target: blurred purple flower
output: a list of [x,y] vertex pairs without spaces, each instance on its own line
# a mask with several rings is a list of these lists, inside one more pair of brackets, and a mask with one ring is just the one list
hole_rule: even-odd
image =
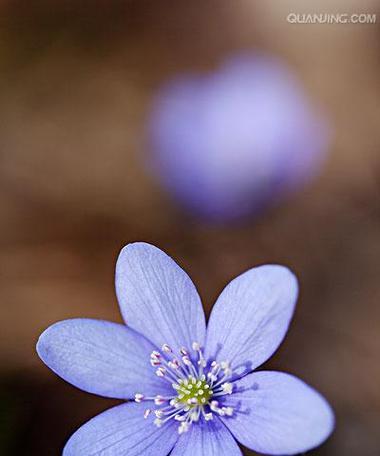
[[277,200],[309,180],[320,167],[327,143],[327,126],[310,104],[299,82],[285,65],[278,60],[261,54],[243,56],[230,60],[217,72],[206,76],[192,75],[180,77],[163,87],[154,101],[149,123],[150,157],[153,169],[159,180],[176,199],[196,214],[207,219],[222,221],[236,218],[256,212],[264,206]]
[[173,260],[160,250],[147,243],[128,244],[121,252],[116,267],[116,289],[122,315],[129,325],[86,319],[74,319],[53,324],[41,336],[36,347],[40,357],[53,371],[72,384],[88,392],[114,398],[134,400],[117,406],[97,416],[84,425],[70,438],[63,452],[64,456],[114,455],[177,456],[237,456],[242,454],[234,438],[242,444],[259,452],[277,455],[301,453],[320,444],[332,433],[334,418],[330,406],[320,394],[292,375],[271,371],[252,372],[275,352],[285,335],[293,313],[298,292],[297,279],[286,267],[275,265],[267,265],[251,269],[235,279],[223,290],[213,309],[207,329],[199,295],[190,278]]

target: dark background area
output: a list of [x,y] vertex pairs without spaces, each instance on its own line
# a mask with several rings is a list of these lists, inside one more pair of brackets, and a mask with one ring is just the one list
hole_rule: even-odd
[[[10,1],[0,3],[0,233],[0,300],[1,304],[0,355],[0,455],[59,455],[67,437],[84,421],[114,403],[82,392],[64,383],[46,368],[35,354],[35,343],[41,331],[57,320],[83,316],[120,321],[113,282],[115,260],[121,246],[138,239],[156,244],[176,259],[190,274],[199,289],[208,313],[221,288],[237,274],[257,264],[275,262],[286,264],[298,274],[301,287],[300,301],[287,339],[266,367],[292,372],[320,390],[331,402],[337,414],[337,428],[330,440],[309,455],[334,456],[375,456],[380,454],[380,333],[380,29],[378,25],[298,25],[285,22],[288,12],[378,12],[379,3],[367,1],[308,2],[294,1],[155,1],[151,0],[67,2]],[[152,95],[164,80],[179,71],[211,69],[232,52],[259,48],[282,56],[295,68],[309,93],[328,112],[334,131],[330,154],[321,175],[303,191],[255,219],[230,226],[209,225],[196,221],[173,205],[143,167],[146,154],[144,127]]]

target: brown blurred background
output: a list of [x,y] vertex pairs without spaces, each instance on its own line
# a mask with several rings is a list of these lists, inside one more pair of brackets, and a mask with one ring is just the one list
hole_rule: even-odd
[[[380,455],[380,303],[380,4],[373,1],[292,1],[218,0],[32,1],[0,1],[0,197],[1,211],[0,288],[1,292],[0,365],[0,455],[59,455],[65,441],[76,427],[114,402],[80,392],[53,375],[37,358],[34,346],[39,333],[52,322],[70,317],[85,316],[120,321],[113,284],[115,258],[123,244],[137,240],[152,242],[176,258],[190,274],[200,290],[207,312],[226,281],[257,263],[284,262],[297,272],[302,287],[296,316],[285,343],[267,365],[297,374],[325,394],[337,412],[337,429],[329,441],[310,455],[373,456]],[[166,78],[178,71],[211,69],[233,51],[259,48],[282,56],[295,68],[312,97],[328,111],[336,133],[323,174],[305,190],[258,219],[230,227],[209,226],[195,222],[172,205],[144,169],[144,125],[152,94]],[[288,12],[352,12],[378,12],[377,25],[296,25],[285,22]]]

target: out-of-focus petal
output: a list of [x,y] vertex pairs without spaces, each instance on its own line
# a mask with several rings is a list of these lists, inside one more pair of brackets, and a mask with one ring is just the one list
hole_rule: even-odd
[[316,391],[299,379],[288,374],[279,372],[263,371],[253,373],[235,382],[234,387],[234,393],[226,400],[226,404],[235,408],[234,417],[221,418],[238,441],[249,448],[262,453],[276,455],[291,455],[305,452],[321,444],[332,432],[334,425],[334,415],[331,408],[325,399]]
[[216,416],[213,421],[203,422],[200,424],[193,424],[188,432],[180,437],[171,454],[171,456],[241,456],[242,454],[236,442],[228,430],[220,421]]
[[176,350],[184,346],[189,348],[194,341],[203,344],[205,336],[205,318],[200,298],[194,285],[188,275],[167,255],[159,249],[147,243],[133,243],[123,248],[118,259],[116,269],[116,290],[122,314],[127,324],[145,336],[159,347],[166,343]]
[[157,428],[150,420],[144,420],[144,412],[142,404],[129,403],[117,406],[102,413],[89,421],[76,431],[66,444],[62,456],[141,456],[168,456],[178,437],[177,429],[174,420],[161,428]]
[[243,375],[250,372],[269,358],[276,350],[286,334],[294,309],[298,292],[297,280],[291,271],[285,267],[277,265],[266,265],[251,269],[236,278],[228,284],[219,297],[212,311],[207,331],[206,348],[206,356],[220,361],[230,361],[235,374]]
[[141,335],[123,325],[105,321],[86,319],[74,319],[55,323],[42,333],[37,344],[37,352],[46,365],[66,381],[85,391],[112,398],[133,398],[135,393],[141,393],[151,396],[159,394],[165,394],[168,390],[167,384],[154,375],[154,369],[150,364],[150,354],[155,347]]

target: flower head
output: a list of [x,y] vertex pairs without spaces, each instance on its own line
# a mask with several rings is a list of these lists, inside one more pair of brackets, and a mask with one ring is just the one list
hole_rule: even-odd
[[332,433],[334,418],[330,406],[320,394],[292,375],[271,371],[253,371],[274,353],[284,337],[292,316],[297,296],[297,282],[293,274],[284,266],[268,265],[254,268],[237,277],[223,290],[214,307],[207,328],[199,296],[189,277],[175,262],[159,249],[144,243],[135,243],[125,247],[120,254],[116,269],[116,291],[125,325],[91,319],[74,319],[53,324],[41,336],[36,347],[40,357],[53,371],[69,382],[85,391],[127,401],[93,418],[70,437],[63,452],[64,456],[114,455],[183,456],[234,456],[242,455],[236,441],[258,452],[277,455],[301,453],[320,444]]
[[217,72],[206,75],[189,75],[179,76],[161,89],[154,100],[149,120],[150,157],[153,163],[152,167],[159,181],[177,201],[197,215],[209,220],[226,221],[248,215],[277,200],[309,180],[319,170],[327,143],[327,133],[326,122],[309,101],[301,84],[287,66],[277,59],[261,54],[248,54],[228,60]]

